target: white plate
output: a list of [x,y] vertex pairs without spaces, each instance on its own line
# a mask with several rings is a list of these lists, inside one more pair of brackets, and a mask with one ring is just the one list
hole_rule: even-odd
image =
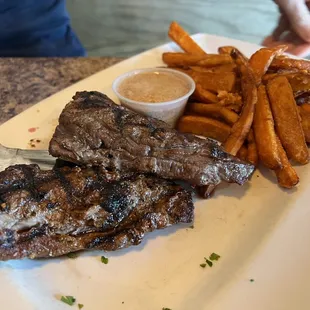
[[[310,181],[309,166],[297,168],[301,180],[300,185],[296,190],[286,191],[280,189],[275,183],[269,172],[255,173],[250,183],[242,187],[230,185],[217,191],[216,196],[209,200],[198,200],[196,204],[194,230],[182,225],[149,234],[140,246],[105,254],[109,259],[109,264],[105,265],[100,262],[101,252],[86,253],[74,260],[64,258],[34,261],[29,260],[0,263],[1,309],[9,310],[14,309],[70,309],[58,299],[62,295],[74,295],[78,302],[84,304],[84,310],[108,309],[145,310],[161,310],[164,306],[174,310],[209,309],[231,310],[237,309],[266,310],[275,310],[310,309],[310,210],[309,205],[310,193],[307,189]],[[116,99],[111,90],[112,80],[122,73],[131,69],[161,65],[161,52],[177,49],[174,44],[168,44],[141,54],[100,72],[50,97],[17,116],[0,127],[0,142],[9,147],[26,147],[31,138],[42,139],[41,148],[46,147],[56,125],[58,116],[65,105],[76,91],[87,90],[99,90]],[[202,34],[193,36],[208,52],[216,52],[219,45],[235,45],[248,55],[252,54],[259,46],[226,38]],[[199,266],[212,251],[220,254],[222,258],[212,267],[203,269]],[[38,128],[33,134],[27,130],[33,127]]]

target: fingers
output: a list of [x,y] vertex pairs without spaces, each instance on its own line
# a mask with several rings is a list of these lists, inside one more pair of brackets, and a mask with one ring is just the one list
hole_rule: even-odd
[[282,34],[287,31],[290,30],[290,26],[288,18],[284,15],[281,15],[277,26],[274,31],[273,30],[272,36],[274,40],[280,40]]
[[283,45],[284,44],[288,46],[288,50],[285,52],[301,57],[305,57],[309,55],[310,55],[310,43],[305,42],[298,37],[295,33],[290,32],[283,36],[282,36],[281,40],[275,40],[273,36],[272,35],[265,38],[263,42],[262,43],[263,46],[270,47],[275,47],[279,45]]
[[290,23],[293,30],[306,42],[310,42],[310,15],[308,5],[310,4],[304,0],[275,0],[281,9],[287,17]]
[[293,49],[288,49],[288,52],[299,57],[305,58],[306,57],[309,55],[310,55],[310,46],[309,42],[307,45],[306,43],[299,46],[295,46],[291,48]]

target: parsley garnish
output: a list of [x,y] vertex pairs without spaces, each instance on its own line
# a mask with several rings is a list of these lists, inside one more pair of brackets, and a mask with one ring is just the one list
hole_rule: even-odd
[[163,307],[162,310],[171,310],[173,309]]
[[109,259],[104,256],[101,256],[101,262],[105,264],[108,264]]
[[77,258],[79,255],[77,252],[71,252],[73,253],[68,253],[67,256],[68,258],[73,259]]
[[213,252],[209,257],[210,260],[213,261],[218,261],[220,257],[221,256]]
[[250,282],[254,282],[254,279],[250,279]]
[[208,267],[212,267],[213,265],[212,261],[209,260],[205,258],[206,263],[210,266]]
[[76,300],[73,296],[62,296],[61,299],[61,301],[71,306],[73,305]]
[[82,304],[78,304],[78,308],[81,309],[85,306]]
[[204,263],[199,265],[203,268],[207,267],[206,266],[206,264]]

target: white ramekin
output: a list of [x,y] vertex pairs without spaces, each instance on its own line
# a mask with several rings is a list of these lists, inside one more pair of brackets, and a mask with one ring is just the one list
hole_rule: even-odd
[[[121,104],[136,112],[162,120],[174,127],[176,123],[179,118],[183,113],[187,102],[190,95],[194,92],[195,88],[195,83],[191,77],[179,71],[171,69],[165,68],[150,68],[146,69],[139,69],[128,72],[120,76],[115,79],[112,85],[112,89],[119,99]],[[121,95],[118,90],[119,84],[129,77],[138,74],[147,72],[167,72],[172,73],[180,77],[185,80],[188,84],[190,90],[183,96],[173,100],[164,102],[156,103],[151,103],[141,102],[129,99]]]

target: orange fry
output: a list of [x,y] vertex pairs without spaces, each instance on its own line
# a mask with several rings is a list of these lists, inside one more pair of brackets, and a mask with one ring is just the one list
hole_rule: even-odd
[[246,160],[252,164],[256,167],[258,164],[258,155],[256,141],[253,132],[253,131],[251,128],[247,137],[248,146],[248,150]]
[[263,164],[267,167],[274,170],[281,167],[281,162],[279,152],[277,146],[276,136],[273,117],[270,106],[265,86],[260,85],[258,89],[258,99],[255,110],[253,126],[259,157]]
[[245,161],[247,161],[248,154],[248,150],[246,146],[243,145],[240,149],[236,155],[236,157],[237,157],[242,160]]
[[233,47],[233,48],[230,55],[238,62],[240,62],[244,64],[248,64],[249,59],[238,49],[235,47]]
[[188,111],[195,114],[209,117],[213,118],[218,119],[225,122],[229,125],[233,125],[238,119],[239,118],[238,114],[228,109],[217,104],[194,103],[193,103],[192,103],[188,105]]
[[299,178],[296,172],[291,165],[284,150],[280,140],[278,137],[276,137],[281,163],[282,168],[279,168],[275,170],[276,175],[280,186],[286,188],[291,188],[298,184],[299,180]]
[[227,54],[231,55],[233,51],[236,48],[232,46],[221,46],[223,47],[219,47],[218,50],[219,54]]
[[231,64],[233,63],[233,60],[230,55],[222,54],[224,55],[214,54],[208,54],[207,57],[206,57],[198,62],[197,65],[204,67],[211,67],[220,65]]
[[230,132],[230,127],[222,122],[209,118],[198,116],[190,115],[186,115],[181,117],[177,125],[177,129],[181,132],[190,133],[207,137],[218,140],[218,141],[222,142],[226,140]]
[[186,67],[192,65],[196,65],[199,61],[204,60],[206,56],[210,56],[206,54],[202,55],[181,53],[167,52],[166,52],[162,54],[162,58],[163,62],[167,64],[168,66],[177,67]]
[[296,59],[285,57],[275,57],[270,66],[271,68],[280,69],[294,69],[310,71],[310,61],[302,59]]
[[229,109],[233,111],[238,113],[241,111],[243,104],[241,96],[237,93],[229,93],[226,91],[219,91],[217,97],[219,101],[219,105],[220,105]]
[[177,22],[173,21],[170,25],[169,31],[168,34],[170,38],[182,48],[185,52],[190,54],[205,55],[206,53],[189,35]]
[[293,77],[297,75],[302,75],[306,73],[294,72],[286,72],[282,73],[276,72],[278,73],[267,73],[262,77],[262,81],[265,83],[269,80],[274,78],[278,76],[284,76],[288,78],[289,80],[292,76]]
[[232,64],[233,60],[229,55],[207,54],[203,55],[191,54],[181,53],[167,52],[162,54],[162,58],[163,62],[169,66],[176,67],[186,67],[190,66],[195,65],[203,67],[210,67],[224,65],[228,64]]
[[218,66],[207,68],[208,67],[194,66],[190,66],[190,69],[194,71],[201,72],[213,72],[217,73],[228,72],[234,72],[236,68],[236,65],[233,63],[229,64],[219,65]]
[[233,126],[230,135],[224,145],[225,150],[232,155],[236,155],[242,145],[248,134],[252,125],[254,115],[254,111],[255,105],[257,101],[257,90],[253,73],[250,67],[242,63],[240,66],[241,78],[242,92],[243,96],[244,104],[241,114],[237,122]]
[[290,83],[292,88],[295,95],[299,95],[303,93],[308,92],[310,91],[310,74],[291,74],[293,75],[288,75],[287,77]]
[[216,93],[222,90],[223,91],[232,92],[234,88],[236,80],[236,74],[233,72],[220,73],[204,72],[192,72],[191,76],[197,84],[199,84],[205,89]]
[[301,116],[301,122],[303,130],[305,136],[306,142],[310,143],[310,105],[306,104],[304,104],[298,107],[300,116]]
[[281,45],[274,48],[262,48],[256,52],[252,55],[249,61],[249,63],[253,70],[256,82],[259,85],[261,82],[262,77],[267,71],[271,63],[276,56],[280,55],[287,49],[287,45]]
[[193,97],[197,100],[201,102],[208,103],[214,103],[218,102],[218,100],[217,96],[213,93],[203,88],[200,84],[196,84],[196,88],[193,94]]
[[304,133],[301,125],[300,118],[294,98],[292,89],[286,77],[280,76],[269,81],[267,85],[267,89],[270,100],[271,108],[273,115],[277,132],[285,150],[290,158],[301,164],[306,164],[309,160],[309,154],[305,139]]

